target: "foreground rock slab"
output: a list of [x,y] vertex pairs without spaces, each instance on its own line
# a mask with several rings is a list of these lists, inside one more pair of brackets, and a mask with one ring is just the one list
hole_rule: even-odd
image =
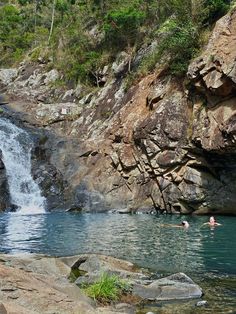
[[34,255],[18,256],[0,255],[0,313],[15,314],[81,314],[118,313],[128,313],[121,311],[116,311],[111,308],[95,308],[93,302],[85,296],[77,286],[68,282],[67,276],[71,269],[58,259],[39,256]]
[[[116,313],[131,314],[135,314],[140,302],[187,299],[198,298],[202,296],[202,291],[200,287],[192,281],[189,277],[182,273],[178,273],[162,279],[153,280],[149,272],[139,268],[130,262],[107,256],[96,254],[86,254],[69,257],[58,258],[27,254],[27,255],[3,255],[0,255],[0,314],[37,314],[41,313],[46,314],[111,314]],[[111,306],[103,307],[84,295],[78,286],[95,282],[105,272],[109,274],[114,274],[126,280],[130,285],[130,291],[126,299],[122,300]],[[74,270],[81,274],[74,283],[69,282],[68,278],[70,278]]]

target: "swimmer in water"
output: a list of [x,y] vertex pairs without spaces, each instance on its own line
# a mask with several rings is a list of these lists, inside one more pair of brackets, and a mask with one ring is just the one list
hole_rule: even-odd
[[214,217],[212,216],[211,216],[208,222],[207,222],[202,225],[216,226],[220,226],[221,224],[217,222],[216,221]]
[[189,223],[186,221],[182,221],[181,226],[182,224],[182,227],[187,229],[188,227],[189,229]]
[[184,221],[180,222],[182,223],[177,225],[171,224],[164,224],[160,226],[169,227],[181,228],[188,229],[190,225],[189,224],[185,219]]

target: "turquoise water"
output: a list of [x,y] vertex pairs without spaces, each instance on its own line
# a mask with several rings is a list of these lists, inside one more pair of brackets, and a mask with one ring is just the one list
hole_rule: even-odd
[[[209,300],[221,309],[216,313],[236,313],[236,234],[235,230],[236,222],[236,217],[216,217],[222,226],[212,228],[202,225],[209,217],[187,217],[191,226],[188,230],[166,226],[165,224],[177,224],[186,219],[186,216],[175,216],[100,214],[53,213],[33,215],[22,215],[15,213],[0,214],[0,251],[6,253],[41,253],[54,256],[65,256],[91,252],[100,253],[126,259],[155,272],[157,276],[181,271],[193,278],[197,283],[203,287]],[[228,311],[224,311],[228,307]]]
[[88,252],[96,252],[127,259],[140,265],[162,273],[180,271],[192,273],[203,273],[207,272],[225,274],[236,274],[236,234],[235,230],[236,222],[236,217],[217,217],[222,226],[211,228],[201,225],[209,219],[205,217],[188,217],[190,228],[187,230],[165,226],[165,224],[173,224],[180,223],[186,217],[174,216],[136,215],[54,213],[34,215],[20,215],[16,213],[6,213],[0,215],[0,235],[1,251],[9,253],[29,252],[60,256],[73,255]]

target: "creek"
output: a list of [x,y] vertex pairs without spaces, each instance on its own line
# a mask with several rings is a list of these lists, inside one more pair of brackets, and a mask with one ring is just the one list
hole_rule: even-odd
[[204,289],[205,294],[204,299],[208,300],[209,306],[202,308],[193,308],[196,301],[178,301],[177,306],[175,302],[163,302],[158,304],[150,305],[146,308],[140,309],[140,313],[145,313],[151,310],[155,313],[184,313],[188,314],[192,311],[196,313],[236,313],[236,235],[235,231],[236,217],[217,217],[222,225],[214,228],[202,224],[207,221],[207,217],[189,216],[190,228],[186,230],[182,228],[175,228],[167,225],[178,224],[187,217],[164,215],[128,215],[95,213],[89,214],[62,212],[45,212],[46,199],[41,194],[39,186],[33,179],[31,173],[31,151],[33,147],[33,142],[29,134],[5,119],[0,119],[0,132],[1,140],[0,144],[1,158],[5,166],[11,203],[16,206],[17,211],[0,213],[0,252],[9,254],[20,253],[32,253],[45,254],[51,256],[66,256],[84,253],[100,253],[128,260],[151,270],[156,278],[177,272],[183,272],[189,276]]

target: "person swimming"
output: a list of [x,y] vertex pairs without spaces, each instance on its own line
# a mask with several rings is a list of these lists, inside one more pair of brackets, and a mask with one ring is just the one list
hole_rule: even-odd
[[217,222],[216,221],[214,217],[215,216],[212,216],[208,219],[210,220],[202,225],[216,226],[220,226],[221,224]]
[[189,228],[190,225],[189,224],[187,221],[182,221],[181,225],[185,228]]
[[179,224],[164,224],[160,226],[166,227],[170,227],[181,228],[188,229],[190,225],[189,224],[185,219],[184,221],[183,221]]

